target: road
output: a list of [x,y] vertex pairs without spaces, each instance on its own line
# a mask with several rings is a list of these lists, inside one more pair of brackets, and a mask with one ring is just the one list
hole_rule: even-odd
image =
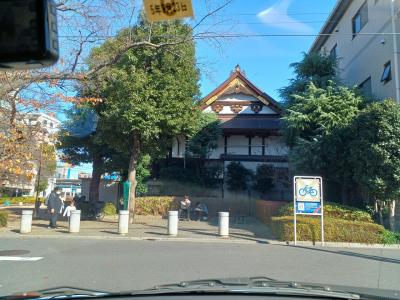
[[[400,254],[398,250],[390,249],[347,249],[285,246],[281,245],[204,242],[108,240],[101,239],[83,240],[77,239],[1,238],[0,247],[0,295],[23,291],[40,289],[64,285],[112,291],[147,288],[162,283],[171,283],[187,280],[228,277],[268,276],[280,280],[298,281],[396,289],[400,288]],[[11,255],[32,260],[7,260],[11,257],[3,255]],[[20,250],[11,253],[8,250]]]

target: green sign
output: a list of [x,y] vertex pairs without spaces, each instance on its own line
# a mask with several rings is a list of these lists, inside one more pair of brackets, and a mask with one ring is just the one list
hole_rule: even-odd
[[127,210],[128,208],[129,203],[128,202],[129,197],[130,183],[131,182],[127,181],[123,183],[123,196],[124,210]]

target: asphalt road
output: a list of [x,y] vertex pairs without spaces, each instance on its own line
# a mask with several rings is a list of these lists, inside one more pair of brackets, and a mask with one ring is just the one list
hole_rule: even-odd
[[[99,240],[11,238],[0,238],[0,296],[17,292],[63,286],[83,287],[111,291],[138,289],[151,287],[157,284],[177,282],[187,280],[228,277],[266,276],[281,280],[348,285],[364,287],[376,287],[400,290],[400,251],[393,249],[350,249],[303,247],[261,244],[239,244],[208,242],[137,241],[121,240]],[[38,259],[30,261],[9,261],[10,256]],[[9,250],[19,250],[10,254]]]

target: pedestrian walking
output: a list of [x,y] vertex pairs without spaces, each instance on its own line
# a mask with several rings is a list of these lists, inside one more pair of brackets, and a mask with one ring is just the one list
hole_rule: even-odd
[[57,223],[58,215],[61,210],[62,205],[62,201],[60,197],[60,189],[56,187],[51,193],[48,198],[48,208],[50,213],[50,217],[49,224],[48,228],[57,228]]

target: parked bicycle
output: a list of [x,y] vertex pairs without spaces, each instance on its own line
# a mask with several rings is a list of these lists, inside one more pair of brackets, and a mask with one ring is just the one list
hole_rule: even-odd
[[81,215],[81,219],[84,220],[94,220],[101,221],[103,220],[105,215],[103,211],[103,209],[104,203],[95,203],[95,204],[88,202],[82,202],[80,203]]
[[299,190],[299,194],[300,196],[304,196],[309,195],[315,197],[313,196],[317,196],[318,192],[316,189],[311,186],[306,185],[305,187],[304,187]]

